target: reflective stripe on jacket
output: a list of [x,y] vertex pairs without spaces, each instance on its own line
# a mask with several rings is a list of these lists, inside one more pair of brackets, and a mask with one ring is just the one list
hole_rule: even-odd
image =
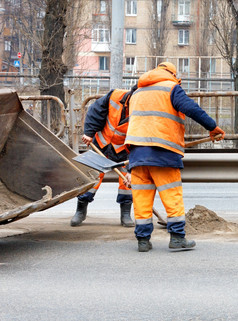
[[[96,133],[95,137],[100,147],[103,148],[109,144],[112,144],[117,154],[118,153],[125,149],[124,143],[128,126],[128,122],[129,118],[124,120],[123,124],[119,125],[123,108],[123,106],[120,102],[123,97],[128,91],[124,90],[120,90],[116,89],[113,92],[110,98],[109,105],[109,109],[107,118],[106,123],[102,131]],[[125,116],[129,116],[128,114]]]
[[[135,91],[130,100],[130,120],[125,143],[129,145],[150,146],[158,146],[170,150],[179,154],[184,155],[184,134],[185,130],[184,126],[185,116],[184,114],[175,110],[171,102],[170,96],[173,88],[178,84],[177,79],[164,70],[157,70],[156,79],[154,83],[152,76],[147,75],[150,82],[149,85],[143,86],[143,82],[139,82],[139,88]],[[161,81],[158,75],[162,74]],[[144,83],[149,84],[146,81]]]

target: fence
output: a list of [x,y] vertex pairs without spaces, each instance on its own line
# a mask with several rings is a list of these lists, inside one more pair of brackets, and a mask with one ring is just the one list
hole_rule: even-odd
[[19,96],[20,99],[24,106],[24,102],[29,101],[33,103],[25,105],[25,110],[30,113],[33,117],[40,121],[41,121],[42,105],[39,104],[39,102],[46,101],[47,103],[47,127],[48,129],[54,131],[51,127],[51,115],[50,110],[51,106],[50,101],[56,101],[58,104],[60,108],[61,112],[61,117],[60,126],[56,134],[57,137],[63,137],[66,123],[65,116],[64,104],[63,103],[58,97],[52,96]]
[[[57,135],[76,152],[86,149],[86,145],[82,143],[81,138],[83,131],[84,122],[88,107],[91,103],[103,95],[93,95],[86,98],[80,107],[76,107],[74,99],[74,92],[71,90],[70,99],[67,107],[65,110],[62,102],[57,97],[51,96],[19,96],[25,109],[29,111],[29,102],[32,101],[31,108],[34,117],[40,121],[41,121],[41,102],[47,100],[47,111],[48,115],[47,120],[47,126],[50,130],[50,106],[49,101],[54,100],[58,103],[61,109],[61,125]],[[231,92],[211,92],[207,93],[199,92],[188,93],[188,96],[195,100],[210,116],[216,120],[217,125],[224,129],[226,133],[225,141],[223,141],[221,147],[230,148],[235,148],[234,140],[235,142],[238,138],[238,134],[235,129],[235,99],[238,95],[238,91],[233,91]],[[187,141],[207,137],[208,133],[205,129],[190,118],[186,116],[185,127],[185,138]],[[208,148],[214,145],[207,144]]]
[[[123,88],[128,89],[132,87],[137,81],[141,74],[156,67],[162,61],[169,61],[175,64],[177,68],[177,77],[182,79],[182,88],[188,93],[198,91],[206,92],[221,91],[234,91],[234,80],[229,67],[223,57],[219,56],[192,56],[188,57],[172,56],[135,56],[133,65],[124,65],[123,78]],[[65,91],[69,90],[78,91],[79,101],[80,106],[87,97],[92,95],[103,94],[109,91],[110,87],[110,70],[105,70],[101,71],[97,70],[79,69],[75,68],[70,70],[64,78]],[[18,72],[0,72],[0,84],[5,87],[13,87],[19,92],[23,94],[26,88],[32,88],[37,92],[39,88],[39,69],[32,70],[28,69],[23,69],[21,74]]]

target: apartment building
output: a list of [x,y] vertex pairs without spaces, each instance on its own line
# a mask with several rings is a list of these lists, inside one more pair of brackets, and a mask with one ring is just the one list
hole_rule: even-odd
[[[162,60],[169,60],[177,66],[178,76],[184,79],[190,79],[187,84],[188,89],[198,89],[203,88],[232,90],[231,82],[222,83],[217,86],[210,82],[203,83],[203,79],[211,79],[218,78],[222,79],[231,78],[230,69],[226,62],[221,56],[214,42],[214,35],[209,28],[209,21],[214,13],[214,4],[219,3],[213,0],[125,0],[124,13],[123,76],[138,76],[142,73],[155,67]],[[65,62],[72,70],[72,75],[89,76],[110,76],[112,0],[87,0],[79,1],[75,0],[70,18],[74,23],[73,31],[71,30],[74,47],[70,44],[68,48],[68,52],[64,54]],[[0,0],[0,72],[17,72],[37,75],[41,62],[41,55],[40,38],[43,32],[44,1],[39,1],[37,6],[30,0]],[[77,28],[75,28],[75,21],[77,22]]]
[[[123,64],[124,75],[139,75],[147,70],[155,67],[159,61],[166,59],[174,63],[177,67],[179,77],[198,78],[230,77],[230,70],[227,64],[218,51],[214,43],[214,35],[208,28],[209,20],[213,13],[212,1],[196,0],[125,0],[124,33]],[[87,3],[84,15],[88,24],[88,30],[84,29],[84,35],[87,34],[78,50],[78,55],[74,70],[74,74],[93,75],[109,75],[110,69],[110,55],[111,11],[112,1],[100,0],[92,0]]]

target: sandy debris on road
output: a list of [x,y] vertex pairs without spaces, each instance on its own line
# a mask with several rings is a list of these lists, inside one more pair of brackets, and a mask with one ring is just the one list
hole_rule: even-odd
[[197,234],[212,233],[217,231],[230,232],[238,232],[238,224],[236,223],[228,222],[224,219],[218,216],[215,212],[210,210],[203,206],[197,205],[192,209],[190,209],[186,215],[186,232],[189,234]]
[[[135,240],[134,228],[125,228],[120,225],[120,217],[116,218],[106,218],[106,211],[105,213],[105,217],[94,217],[90,214],[88,214],[86,219],[81,226],[75,227],[71,227],[70,224],[71,217],[66,218],[46,217],[34,217],[34,213],[28,217],[5,226],[10,229],[17,230],[21,229],[25,230],[25,234],[19,235],[20,238],[35,240],[73,241],[104,241],[131,240]],[[186,226],[186,230],[188,239],[194,238],[197,239],[203,239],[238,240],[238,224],[227,221],[220,217],[214,212],[202,206],[196,205],[195,208],[189,210],[186,216],[187,221]],[[166,228],[156,223],[154,219],[154,231],[152,235],[152,240],[163,240],[169,238]],[[1,234],[1,229],[5,227],[0,227],[0,236]]]
[[[73,241],[80,240],[103,240],[134,239],[134,229],[121,227],[119,215],[117,219],[106,218],[106,210],[104,218],[94,218],[89,214],[86,221],[80,227],[70,227],[70,218],[66,219],[49,217],[45,218],[34,218],[34,212],[31,216],[4,226],[10,231],[16,229],[18,232],[20,228],[26,233],[30,233],[29,237],[48,239]],[[220,217],[214,212],[203,206],[197,205],[186,213],[186,235],[195,235],[201,237],[205,237],[213,235],[219,235],[225,238],[237,235],[238,237],[238,224],[236,223],[228,222],[224,219]],[[14,193],[8,190],[4,184],[0,180],[0,214],[26,204],[29,200]],[[155,230],[152,237],[163,238],[168,234],[166,228],[156,223],[154,216],[154,222]],[[0,226],[0,236],[5,234],[3,232],[4,227]]]

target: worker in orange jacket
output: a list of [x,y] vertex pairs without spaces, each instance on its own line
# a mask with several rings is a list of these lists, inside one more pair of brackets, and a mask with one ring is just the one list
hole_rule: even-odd
[[[100,151],[108,158],[116,162],[121,162],[128,159],[128,155],[124,143],[128,126],[129,114],[129,101],[132,93],[136,90],[137,86],[135,85],[131,90],[131,91],[119,89],[112,90],[106,95],[98,99],[90,106],[85,120],[84,133],[82,140],[88,147],[92,141]],[[125,185],[123,179],[119,176],[119,186],[117,198],[117,201],[120,205],[120,212],[121,226],[130,227],[135,226],[131,216],[132,196],[131,189]],[[100,186],[103,180],[104,174],[100,172],[100,180],[94,187],[84,194],[78,196],[77,208],[75,214],[71,220],[71,226],[79,226],[86,219],[88,203],[92,202],[96,193]],[[126,167],[121,167],[120,169],[123,175],[126,177],[127,173]]]
[[169,248],[193,248],[196,243],[192,240],[190,241],[185,238],[185,214],[180,170],[183,166],[182,159],[184,155],[184,136],[185,130],[184,123],[186,115],[194,120],[210,131],[212,141],[217,134],[223,134],[219,140],[224,138],[225,132],[217,126],[215,121],[191,99],[188,97],[180,85],[181,81],[176,78],[176,68],[171,62],[163,62],[156,68],[142,75],[139,79],[138,84],[138,88],[133,94],[130,101],[130,119],[125,144],[127,144],[130,151],[129,158],[129,170],[131,170],[131,182],[134,211],[136,225],[135,230],[135,234],[138,241],[138,250],[141,252],[148,252],[152,247],[150,240],[153,231],[152,210],[155,194],[157,189],[167,213],[167,228],[170,235],[170,239]]

